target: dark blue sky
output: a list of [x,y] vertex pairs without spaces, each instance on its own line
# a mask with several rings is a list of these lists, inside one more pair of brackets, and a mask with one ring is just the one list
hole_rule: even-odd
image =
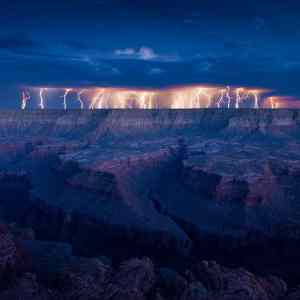
[[282,0],[246,0],[242,1],[228,0],[171,0],[54,0],[50,1],[18,0],[1,0],[0,21],[0,97],[6,100],[15,96],[18,87],[23,85],[40,86],[122,86],[155,87],[196,83],[203,83],[265,87],[277,90],[279,94],[300,96],[300,1]]

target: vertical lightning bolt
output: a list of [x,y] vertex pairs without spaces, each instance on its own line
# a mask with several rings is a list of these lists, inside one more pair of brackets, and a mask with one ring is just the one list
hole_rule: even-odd
[[97,92],[97,93],[93,98],[89,107],[89,109],[94,110],[96,108],[96,104],[97,104],[100,98],[104,92],[104,89],[99,89],[101,90]]
[[240,103],[242,99],[241,94],[244,90],[243,88],[239,88],[237,89],[236,90],[236,99],[235,108],[238,109],[240,108]]
[[142,92],[139,98],[139,101],[138,102],[139,108],[143,109],[147,109],[148,107],[148,103],[147,99],[148,100],[147,94],[145,91],[143,94]]
[[252,92],[254,99],[254,108],[257,109],[259,108],[259,100],[257,91],[252,91]]
[[89,109],[93,110],[94,108],[95,110],[95,106],[100,95],[100,93],[99,93],[95,96],[94,96],[90,104]]
[[40,99],[39,107],[43,110],[45,109],[45,106],[44,101],[45,103],[44,93],[49,89],[45,88],[41,88],[39,93]]
[[228,85],[226,88],[226,94],[227,104],[228,110],[231,106],[231,99],[230,92],[230,88]]
[[221,108],[222,103],[223,103],[226,90],[227,89],[223,89],[219,92],[221,93],[217,101],[217,108]]
[[86,92],[85,88],[84,90],[79,91],[77,95],[77,98],[80,104],[80,107],[82,111],[84,108],[84,103],[81,97],[84,92]]
[[71,89],[67,88],[69,89],[65,89],[65,94],[64,92],[63,98],[64,110],[67,110],[67,98],[68,94],[73,90]]
[[108,96],[105,94],[100,94],[100,95],[97,100],[98,100],[97,103],[97,108],[102,109],[106,108],[104,107],[106,98]]
[[271,109],[274,109],[275,107],[274,103],[275,104],[274,102],[274,98],[272,97],[270,97],[270,101]]
[[270,97],[270,104],[272,109],[277,109],[278,108],[278,104],[276,100],[274,100],[274,97]]
[[24,110],[26,109],[27,103],[30,99],[31,98],[29,92],[23,91],[22,92],[22,98],[21,109]]

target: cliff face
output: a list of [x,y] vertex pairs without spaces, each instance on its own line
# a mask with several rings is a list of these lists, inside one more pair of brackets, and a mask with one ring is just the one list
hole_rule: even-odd
[[49,137],[56,138],[63,137],[76,138],[81,137],[95,140],[109,134],[117,136],[121,135],[152,134],[157,134],[166,131],[169,133],[187,130],[196,130],[198,134],[210,132],[213,133],[219,133],[225,131],[234,132],[255,131],[265,132],[278,130],[295,129],[299,129],[300,123],[300,111],[296,110],[226,110],[209,109],[205,110],[112,110],[90,111],[30,111],[26,112],[20,111],[0,111],[0,136],[5,137],[12,135],[16,136],[43,137]]
[[[294,110],[112,110],[90,111],[0,111],[0,179],[0,215],[6,220],[34,228],[38,238],[71,242],[77,253],[87,255],[107,254],[111,256],[152,255],[170,257],[170,252],[185,255],[192,253],[222,260],[227,255],[245,261],[255,269],[257,258],[252,262],[248,244],[256,249],[262,245],[274,253],[269,264],[275,266],[279,259],[285,260],[288,269],[291,265],[291,252],[298,260],[300,239],[300,208],[298,204],[300,173],[300,143],[298,138],[300,131],[300,111]],[[279,237],[284,240],[279,242],[275,239]],[[120,249],[119,244],[127,246]],[[294,269],[286,271],[293,273]]]

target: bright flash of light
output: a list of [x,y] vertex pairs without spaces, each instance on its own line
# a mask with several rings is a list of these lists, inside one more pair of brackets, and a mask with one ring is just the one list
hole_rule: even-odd
[[153,108],[155,103],[156,93],[151,91],[133,90],[122,89],[112,88],[104,88],[98,90],[93,97],[91,102],[90,109],[94,109],[119,108],[123,109],[128,108],[132,108],[149,109]]
[[[68,110],[68,97],[71,92],[75,93],[81,109],[87,108],[88,109],[158,109],[162,108],[183,109],[214,108],[233,108],[250,107],[254,108],[265,107],[268,99],[266,95],[272,91],[256,88],[237,87],[231,86],[192,85],[190,86],[177,86],[159,89],[120,88],[114,87],[93,87],[84,89],[80,89],[75,87],[69,88],[58,88],[52,87],[53,93],[50,94],[52,98],[58,93],[54,93],[57,89],[63,99],[63,109]],[[46,88],[40,88],[39,93],[40,98],[39,105],[41,109],[45,109],[45,104]],[[22,108],[26,108],[26,95],[22,93]],[[47,94],[47,101],[51,100],[50,95]]]
[[66,91],[65,92],[63,96],[63,100],[64,110],[67,110],[67,98],[68,94],[73,90],[69,88],[68,88],[64,90]]
[[244,90],[244,88],[237,88],[236,91],[236,97],[235,108],[238,109],[240,108],[240,103],[242,99],[241,94]]
[[221,89],[219,99],[218,97],[217,104],[217,108],[221,108],[221,106],[224,100],[225,92],[226,94],[226,89]]
[[45,108],[45,103],[44,105],[45,100],[45,96],[44,93],[49,89],[45,88],[41,88],[39,93],[40,101],[39,105],[40,109],[44,110]]
[[80,104],[80,107],[82,111],[84,108],[84,103],[81,96],[88,90],[85,89],[80,91],[77,93],[77,98]]
[[264,104],[264,107],[267,108],[275,109],[284,108],[295,108],[299,109],[300,107],[300,99],[291,96],[287,96],[281,95],[283,96],[272,96],[267,98]]
[[24,110],[26,109],[27,103],[30,99],[31,98],[29,92],[27,91],[22,91],[22,96],[21,109]]
[[254,90],[249,92],[253,95],[254,99],[254,108],[257,109],[259,108],[259,95],[258,91]]
[[275,109],[277,105],[277,104],[274,99],[274,97],[270,97],[270,105],[272,109]]
[[201,105],[202,101],[201,100],[201,96],[205,97],[207,99],[207,103],[206,103],[205,107],[208,108],[211,106],[212,102],[212,95],[208,89],[203,88],[199,88],[198,91],[198,95],[199,101],[198,105]]
[[89,109],[94,110],[96,107],[96,105],[101,96],[105,89],[100,89],[98,90],[97,90],[95,95],[93,97],[90,104]]
[[231,91],[229,86],[227,86],[226,89],[226,94],[227,104],[228,110],[231,106],[231,98],[230,93]]

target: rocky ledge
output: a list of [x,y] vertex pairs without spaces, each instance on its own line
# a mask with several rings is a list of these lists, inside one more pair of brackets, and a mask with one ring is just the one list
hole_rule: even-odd
[[300,289],[296,287],[290,288],[285,281],[275,276],[258,276],[242,268],[233,268],[223,267],[214,261],[180,260],[177,264],[169,265],[160,264],[146,257],[130,258],[121,262],[116,262],[107,257],[93,257],[87,258],[74,255],[71,245],[64,243],[40,241],[26,235],[29,229],[17,227],[13,224],[8,226],[2,223],[0,238],[0,259],[1,263],[0,278],[0,299],[7,300],[31,299],[38,300],[121,300],[125,299],[138,300],[216,300],[234,299],[253,300],[299,300]]

